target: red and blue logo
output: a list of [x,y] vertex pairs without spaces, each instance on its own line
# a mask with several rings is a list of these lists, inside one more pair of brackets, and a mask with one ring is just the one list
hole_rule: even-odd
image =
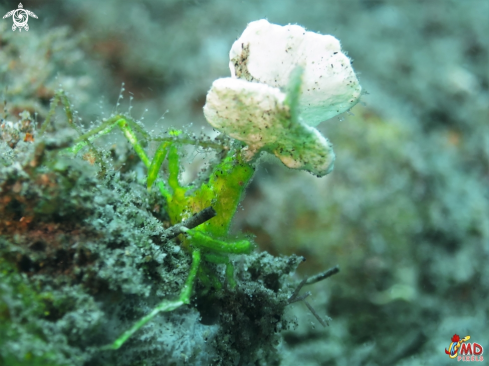
[[445,353],[449,355],[449,357],[453,359],[457,358],[458,361],[483,361],[483,347],[479,344],[474,342],[470,343],[468,341],[472,337],[468,336],[461,338],[456,333],[451,339],[451,343],[447,350],[445,348]]

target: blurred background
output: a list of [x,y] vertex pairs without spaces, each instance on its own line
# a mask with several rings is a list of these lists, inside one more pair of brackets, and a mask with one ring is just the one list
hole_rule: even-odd
[[[11,32],[12,19],[0,21],[0,89],[10,115],[27,110],[43,119],[55,90],[61,87],[67,92],[86,127],[114,111],[123,82],[125,90],[118,111],[129,111],[129,96],[133,96],[131,114],[152,130],[186,126],[196,131],[212,132],[201,113],[207,91],[215,78],[230,76],[227,53],[250,21],[265,18],[276,24],[296,23],[312,31],[336,36],[351,59],[361,84],[367,92],[351,112],[324,122],[318,128],[333,143],[337,158],[334,173],[320,179],[303,172],[288,170],[275,157],[264,158],[235,219],[234,230],[255,234],[259,248],[275,255],[296,253],[306,258],[297,276],[307,276],[339,263],[341,273],[313,287],[311,301],[319,315],[333,317],[329,328],[322,328],[301,302],[291,307],[289,317],[298,317],[299,327],[283,336],[284,365],[447,365],[453,362],[444,352],[455,333],[489,348],[487,296],[489,292],[489,39],[489,0],[332,0],[162,1],[26,0],[23,7],[37,14],[38,19],[29,18],[29,32]],[[0,13],[18,8],[17,1],[0,1]]]

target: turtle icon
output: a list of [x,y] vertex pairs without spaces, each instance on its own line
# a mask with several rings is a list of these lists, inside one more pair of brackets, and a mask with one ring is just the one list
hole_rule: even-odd
[[18,8],[9,12],[5,15],[3,17],[4,19],[11,16],[13,17],[13,23],[12,30],[14,31],[18,28],[20,33],[23,27],[27,32],[29,29],[28,23],[27,25],[29,15],[37,19],[38,17],[32,12],[23,8],[23,4],[19,3]]

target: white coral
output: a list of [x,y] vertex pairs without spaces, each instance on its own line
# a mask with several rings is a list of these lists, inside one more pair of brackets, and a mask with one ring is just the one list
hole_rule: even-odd
[[[331,145],[313,126],[350,108],[357,102],[361,92],[361,88],[351,67],[349,59],[341,52],[339,43],[333,36],[325,36],[305,31],[301,26],[291,25],[283,27],[268,23],[265,19],[250,23],[239,39],[234,43],[230,53],[230,67],[233,78],[216,79],[208,93],[204,113],[209,123],[217,129],[248,144],[246,155],[250,160],[260,149],[274,153],[287,167],[306,170],[320,176],[327,174],[333,169],[334,153]],[[299,66],[304,72],[291,82],[291,75]],[[287,95],[280,90],[288,86],[290,90]]]

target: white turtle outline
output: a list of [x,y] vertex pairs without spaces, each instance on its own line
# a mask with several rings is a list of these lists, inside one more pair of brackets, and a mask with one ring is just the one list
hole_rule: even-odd
[[[27,32],[29,29],[29,27],[27,23],[28,21],[29,15],[34,18],[38,19],[37,15],[30,11],[25,9],[23,9],[23,5],[19,2],[18,8],[11,11],[4,15],[3,18],[4,19],[11,16],[14,24],[12,26],[12,30],[15,31],[18,27],[20,33],[23,27]],[[15,18],[18,12],[19,12],[19,16],[17,17],[22,17],[22,19],[25,13],[25,20],[22,22],[18,22]]]

